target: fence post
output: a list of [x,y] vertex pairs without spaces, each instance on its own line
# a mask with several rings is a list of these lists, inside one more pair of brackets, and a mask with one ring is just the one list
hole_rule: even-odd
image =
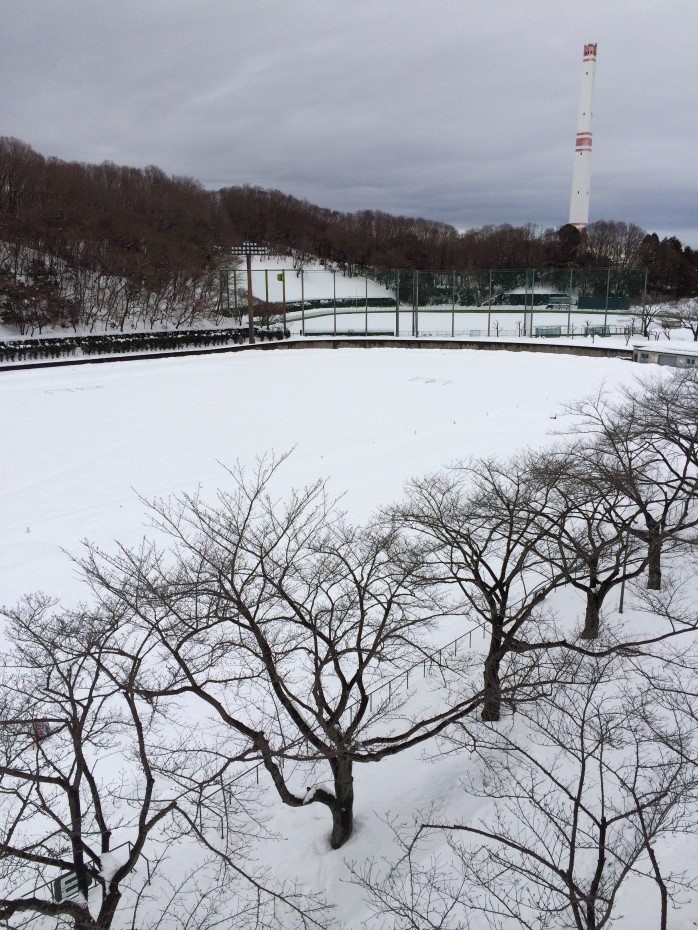
[[526,269],[525,274],[525,282],[524,305],[523,326],[522,331],[519,332],[519,336],[523,335],[525,338],[526,334],[527,321],[528,301],[528,290],[529,282],[528,269]]
[[265,268],[265,311],[266,315],[267,329],[271,328],[270,327],[269,306],[269,289],[268,272],[268,268]]
[[301,286],[301,316],[302,330],[301,334],[305,337],[305,310],[304,287],[304,271],[302,266],[300,270]]
[[604,328],[604,335],[606,334],[605,331],[607,326],[608,314],[609,299],[610,287],[610,280],[611,270],[610,266],[607,270],[607,281],[605,301]]
[[285,269],[283,269],[281,273],[282,287],[282,294],[283,316],[283,330],[285,334],[287,327],[287,321],[286,292]]
[[365,278],[365,335],[368,335],[368,276],[366,273]]
[[395,311],[396,315],[395,332],[396,337],[399,337],[400,333],[400,318],[399,320],[400,312],[399,292],[400,284],[400,272],[398,268],[395,273],[396,279],[396,304]]
[[419,297],[418,293],[419,285],[419,271],[413,271],[413,313],[412,334],[415,338],[419,336],[419,326],[418,322],[419,304]]
[[451,337],[454,338],[455,336],[455,270],[452,273],[452,318]]
[[488,339],[490,336],[491,312],[492,300],[492,272],[490,269],[489,274],[489,291],[488,304],[487,327],[487,333]]
[[333,272],[333,335],[336,336],[337,334],[337,316],[336,293],[336,269]]
[[571,315],[571,311],[573,288],[573,271],[574,270],[570,269],[570,283],[569,290],[570,290],[568,307],[567,330],[567,336],[570,337]]
[[[647,293],[648,275],[648,269],[646,266],[645,270],[643,290],[642,297],[642,309],[644,314],[646,302]],[[634,331],[634,317],[631,317],[631,321]]]

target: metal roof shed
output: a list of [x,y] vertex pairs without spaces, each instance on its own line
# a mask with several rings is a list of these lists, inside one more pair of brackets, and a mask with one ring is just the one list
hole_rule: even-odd
[[670,346],[666,344],[649,343],[633,344],[633,361],[646,364],[651,363],[678,368],[698,370],[698,345],[676,345]]

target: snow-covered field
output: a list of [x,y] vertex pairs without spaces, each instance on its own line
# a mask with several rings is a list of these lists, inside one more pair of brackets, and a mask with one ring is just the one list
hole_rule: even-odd
[[105,545],[113,539],[133,540],[141,534],[143,509],[136,494],[149,498],[200,486],[208,494],[227,482],[223,465],[253,462],[257,453],[295,451],[283,471],[290,487],[326,475],[336,493],[346,493],[345,504],[352,518],[364,519],[374,508],[397,497],[405,480],[460,458],[536,446],[544,440],[562,403],[606,386],[610,389],[643,373],[639,367],[623,361],[517,354],[356,349],[327,351],[247,353],[211,358],[172,359],[5,374],[0,381],[0,431],[3,438],[3,480],[0,495],[0,579],[5,603],[34,588],[73,596],[78,590],[63,549],[73,552],[84,537]]
[[[39,589],[73,603],[86,595],[68,558],[86,538],[109,550],[115,539],[134,544],[144,532],[141,500],[201,488],[205,498],[230,482],[224,467],[237,461],[250,466],[260,453],[293,451],[280,476],[288,489],[325,476],[352,519],[363,520],[378,506],[399,498],[405,480],[460,459],[542,446],[561,423],[561,404],[605,388],[612,392],[647,372],[624,361],[529,354],[345,349],[329,351],[251,353],[9,373],[0,377],[0,432],[2,439],[2,488],[0,492],[0,601],[10,605],[26,592]],[[371,766],[357,766],[356,834],[339,853],[327,850],[327,813],[316,804],[299,810],[285,808],[270,791],[267,798],[271,829],[279,840],[260,844],[255,855],[279,877],[298,878],[308,889],[322,891],[337,907],[337,920],[358,929],[369,914],[360,890],[348,882],[347,862],[394,855],[386,820],[397,811],[403,819],[424,815],[432,805],[453,820],[474,816],[483,803],[465,794],[459,781],[466,763],[460,754],[426,762],[417,750]],[[656,927],[654,901],[632,892],[632,884],[622,900],[622,930]],[[695,838],[688,836],[664,851],[670,864],[696,868]],[[689,902],[669,920],[673,930],[687,930],[698,925],[698,906]],[[173,852],[173,871],[184,867]]]

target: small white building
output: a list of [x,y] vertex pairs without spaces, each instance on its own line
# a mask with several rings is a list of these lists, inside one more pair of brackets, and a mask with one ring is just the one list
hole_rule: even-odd
[[664,343],[659,343],[643,343],[633,344],[633,361],[641,363],[652,363],[672,367],[698,370],[698,344],[690,343],[671,345]]

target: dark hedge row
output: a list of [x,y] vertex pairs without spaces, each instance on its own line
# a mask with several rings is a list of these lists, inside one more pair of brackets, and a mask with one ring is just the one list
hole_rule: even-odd
[[[248,339],[248,327],[238,327],[215,330],[204,329],[118,334],[105,334],[76,337],[0,341],[0,362],[13,362],[75,356],[78,349],[84,355],[120,354],[130,352],[146,352],[169,351],[187,348],[198,348],[243,343]],[[290,335],[278,328],[268,330],[255,327],[255,337],[259,340],[280,340]]]

